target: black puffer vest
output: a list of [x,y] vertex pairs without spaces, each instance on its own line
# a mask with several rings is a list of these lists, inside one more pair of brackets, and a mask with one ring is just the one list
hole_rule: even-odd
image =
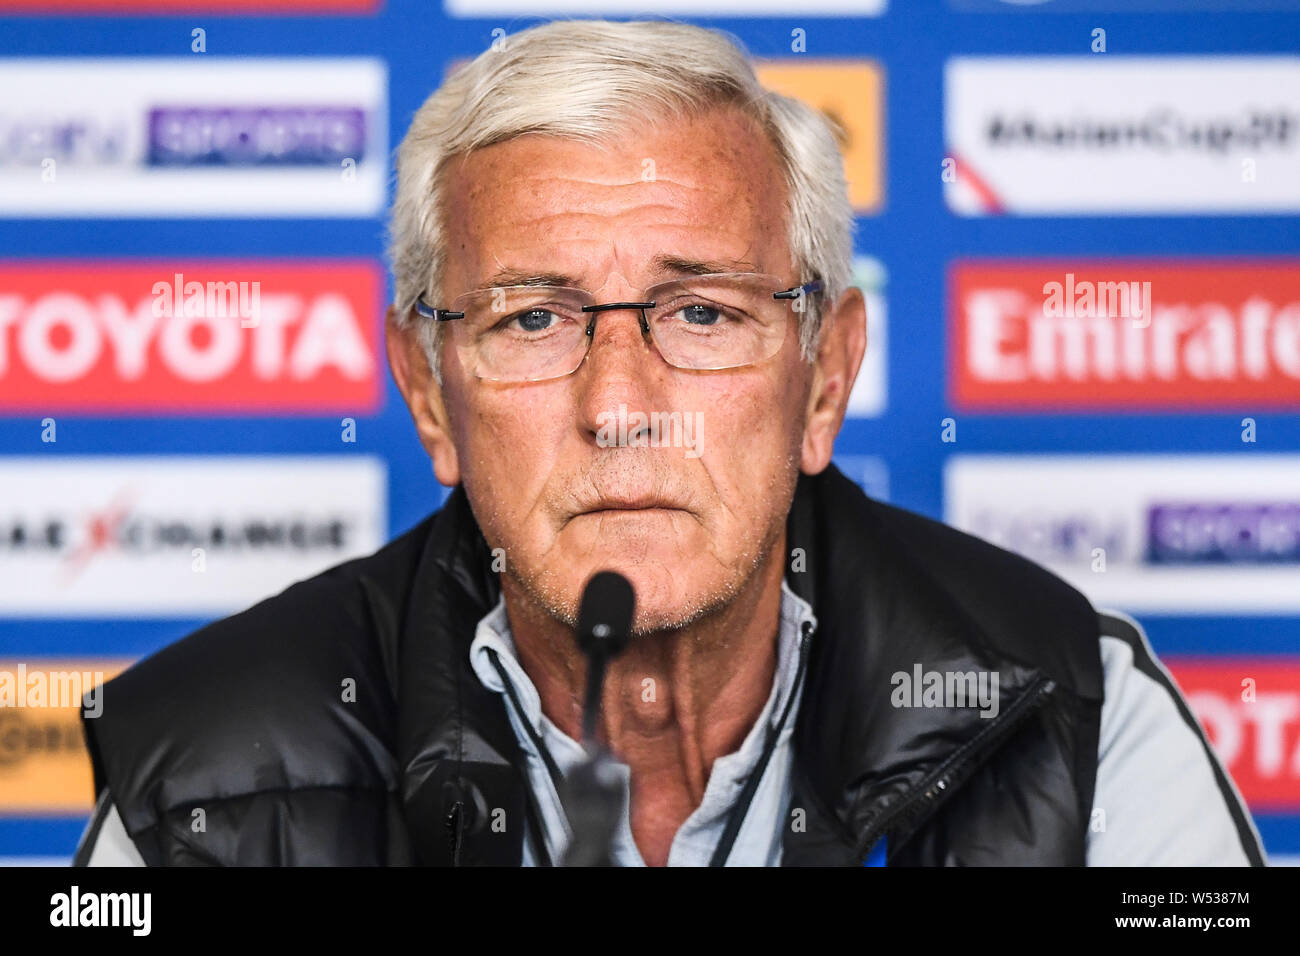
[[[105,685],[102,716],[84,721],[98,792],[107,786],[127,829],[148,864],[518,865],[528,807],[522,757],[500,696],[484,689],[471,669],[468,651],[477,623],[496,603],[501,585],[463,491],[457,487],[443,509],[372,556],[343,564],[159,651]],[[818,616],[796,730],[793,790],[783,848],[784,865],[861,865],[884,835],[888,865],[1083,864],[1096,768],[1102,685],[1097,614],[1082,595],[1034,564],[924,517],[874,501],[833,467],[816,477],[801,476],[788,521],[787,581]],[[925,671],[998,674],[997,716],[984,718],[977,706],[900,706],[895,673],[914,675],[917,664]]]

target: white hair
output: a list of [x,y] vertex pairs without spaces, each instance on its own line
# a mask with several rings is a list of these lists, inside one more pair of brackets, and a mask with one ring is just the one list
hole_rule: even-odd
[[[451,75],[421,106],[397,151],[395,195],[391,211],[389,254],[393,271],[395,319],[401,328],[416,318],[413,306],[421,293],[430,305],[443,307],[440,278],[447,251],[440,205],[441,176],[450,159],[533,131],[596,145],[614,141],[648,116],[687,117],[722,106],[733,106],[756,121],[774,145],[788,189],[788,244],[801,281],[823,280],[823,302],[834,303],[850,283],[854,220],[835,132],[824,115],[800,101],[763,89],[739,40],[720,31],[672,21],[619,22],[583,19],[548,22],[505,38]],[[821,317],[817,296],[810,296],[801,317],[800,350],[809,361],[815,356]],[[437,322],[422,319],[421,338],[434,376],[441,384]]]

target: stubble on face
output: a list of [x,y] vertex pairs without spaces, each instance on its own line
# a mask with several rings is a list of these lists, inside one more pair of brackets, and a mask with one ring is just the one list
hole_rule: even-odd
[[[784,555],[773,555],[784,536],[785,522],[782,518],[768,526],[727,563],[720,563],[722,573],[709,591],[693,598],[689,596],[668,603],[667,610],[648,616],[639,611],[632,632],[633,641],[638,641],[681,631],[719,615],[730,608],[759,582],[760,572],[775,557],[784,565]],[[577,628],[580,599],[573,598],[562,570],[546,567],[534,568],[530,563],[511,561],[508,547],[503,549],[506,555],[503,583],[507,590],[512,589],[552,621],[570,629]],[[793,497],[798,471],[797,453],[792,452],[786,455],[788,482],[773,481],[767,490],[768,500],[785,503],[787,509]],[[637,533],[624,528],[619,531],[618,540],[621,559],[635,561],[641,548]],[[695,521],[693,515],[674,515],[674,521]]]

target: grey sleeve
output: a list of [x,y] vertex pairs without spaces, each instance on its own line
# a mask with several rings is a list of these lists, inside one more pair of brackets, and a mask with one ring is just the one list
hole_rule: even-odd
[[1102,613],[1101,653],[1104,673],[1104,700],[1101,717],[1096,786],[1086,856],[1088,866],[1264,866],[1263,847],[1245,804],[1172,678],[1156,657],[1139,625],[1129,617],[1109,611]]
[[142,867],[147,865],[131,839],[112,801],[111,795],[106,788],[99,798],[72,862],[72,866],[135,866]]

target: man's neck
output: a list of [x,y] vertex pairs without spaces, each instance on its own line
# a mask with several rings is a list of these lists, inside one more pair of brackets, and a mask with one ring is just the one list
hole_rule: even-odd
[[[738,596],[724,609],[683,629],[634,638],[622,655],[608,665],[598,735],[632,771],[632,830],[648,864],[662,863],[677,828],[701,802],[714,760],[738,750],[770,696],[776,667],[783,572],[784,534]],[[508,577],[503,583],[507,612],[520,663],[537,689],[545,715],[570,737],[581,740],[581,713],[586,667],[570,628],[534,608]]]

